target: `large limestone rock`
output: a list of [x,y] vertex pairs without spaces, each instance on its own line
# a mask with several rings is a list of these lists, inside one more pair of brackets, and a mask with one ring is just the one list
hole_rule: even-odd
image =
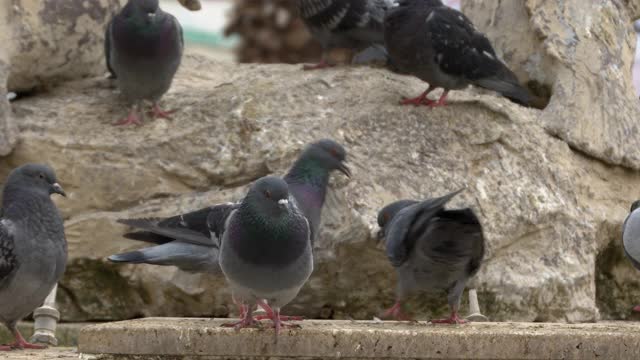
[[119,0],[14,0],[3,2],[0,6],[0,37],[7,53],[10,70],[7,86],[11,91],[25,91],[60,81],[105,73],[103,49],[104,45],[104,32],[108,21],[121,5]]
[[462,9],[480,29],[491,38],[495,46],[519,77],[544,93],[549,91],[554,95],[546,110],[539,120],[548,132],[563,139],[574,149],[613,165],[621,165],[640,170],[640,139],[638,132],[637,122],[640,117],[640,104],[632,84],[631,70],[635,55],[636,36],[632,24],[640,15],[640,2],[636,0],[592,1],[574,0],[561,1],[519,0],[502,1],[496,0],[462,0]]
[[[545,128],[544,119],[559,110],[553,107],[543,111],[523,108],[501,98],[464,91],[453,92],[450,106],[434,110],[396,105],[399,99],[425,90],[422,82],[373,68],[337,68],[319,72],[302,72],[297,65],[237,65],[217,63],[201,57],[187,56],[170,92],[164,98],[164,107],[179,109],[172,121],[158,120],[139,127],[117,127],[110,125],[127,111],[114,90],[100,78],[66,84],[46,93],[14,102],[14,111],[23,139],[0,169],[2,178],[14,166],[27,161],[46,161],[54,166],[70,197],[57,200],[65,216],[70,256],[69,268],[58,292],[64,320],[118,320],[142,315],[219,316],[229,315],[230,293],[221,276],[188,274],[175,269],[146,266],[118,266],[105,262],[106,255],[141,246],[120,237],[126,229],[114,221],[121,217],[170,215],[242,196],[249,182],[268,173],[283,174],[306,142],[323,137],[332,137],[346,145],[354,174],[350,180],[336,173],[332,180],[316,250],[317,265],[312,278],[286,312],[324,318],[370,318],[393,301],[395,274],[374,236],[376,211],[394,199],[431,197],[465,186],[467,190],[454,200],[452,206],[473,206],[485,227],[488,249],[485,265],[475,281],[483,310],[494,320],[590,321],[600,318],[597,285],[597,259],[600,249],[619,240],[619,227],[640,179],[640,173],[618,166],[612,166],[576,150]],[[414,308],[422,319],[447,310],[445,297],[415,299]],[[632,297],[610,298],[613,307],[630,308]],[[551,101],[561,102],[578,94],[558,92]]]

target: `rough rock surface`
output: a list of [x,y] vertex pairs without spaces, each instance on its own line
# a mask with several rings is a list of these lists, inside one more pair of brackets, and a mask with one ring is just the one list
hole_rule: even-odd
[[0,6],[0,16],[3,20],[0,24],[0,38],[4,36],[10,41],[3,41],[7,51],[10,70],[7,88],[13,91],[21,91],[63,80],[104,73],[104,32],[108,21],[120,5],[118,0],[69,0],[63,1],[14,0],[3,2]]
[[[496,96],[462,91],[453,92],[450,106],[433,110],[396,105],[401,97],[420,93],[425,85],[416,79],[366,67],[340,67],[319,72],[305,72],[291,65],[238,65],[219,63],[189,54],[164,102],[166,108],[179,109],[172,121],[158,120],[139,127],[116,127],[111,125],[126,109],[105,79],[89,79],[66,84],[46,93],[16,101],[13,106],[23,139],[0,168],[2,179],[13,166],[29,161],[46,161],[55,167],[69,197],[56,200],[65,215],[70,262],[58,295],[65,321],[126,319],[142,315],[219,316],[229,315],[230,293],[221,276],[193,275],[171,268],[113,265],[104,261],[107,255],[141,245],[119,237],[126,229],[114,221],[120,217],[169,215],[240,197],[249,182],[268,173],[283,173],[307,141],[332,136],[347,147],[354,177],[334,176],[316,249],[317,268],[309,282],[287,312],[312,317],[369,319],[393,301],[395,275],[375,237],[375,213],[384,204],[398,198],[435,196],[465,186],[469,189],[455,199],[452,206],[472,206],[481,218],[488,242],[487,260],[476,281],[483,311],[494,320],[590,321],[600,317],[596,295],[596,256],[608,243],[619,242],[619,226],[626,213],[630,195],[640,185],[640,174],[584,155],[544,128],[545,111],[522,108]],[[446,300],[443,296],[417,298],[412,306],[419,318],[446,313]],[[607,298],[620,303],[610,305],[630,308],[633,298]],[[575,94],[555,93],[554,99]]]
[[563,139],[573,148],[613,165],[622,165],[640,170],[640,138],[637,124],[640,117],[640,104],[634,90],[630,73],[634,60],[636,37],[632,24],[640,15],[640,0],[591,1],[575,0],[562,1],[522,0],[503,1],[495,0],[484,1],[462,0],[462,9],[482,31],[487,33],[505,60],[523,81],[530,81],[535,88],[549,89],[554,95],[540,121],[548,132]]

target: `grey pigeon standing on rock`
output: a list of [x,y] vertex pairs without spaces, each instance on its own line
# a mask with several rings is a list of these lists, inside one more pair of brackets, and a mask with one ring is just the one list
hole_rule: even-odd
[[[638,209],[640,206],[640,200],[633,202],[630,211],[630,213],[625,220],[623,226],[623,247],[626,255],[636,269],[640,270],[640,210]],[[640,305],[638,305],[633,308],[633,312],[640,312]]]
[[[226,203],[163,219],[159,218],[122,219],[118,222],[141,230],[124,235],[130,239],[151,243],[157,245],[130,252],[110,256],[109,259],[114,262],[131,263],[144,263],[157,265],[174,266],[186,271],[201,273],[219,273],[218,255],[220,246],[220,235],[224,230],[224,225],[229,214],[238,207],[239,203]],[[330,172],[337,170],[350,177],[350,171],[345,163],[346,151],[341,145],[331,139],[322,139],[307,146],[284,177],[289,187],[289,191],[295,199],[296,204],[310,223],[312,244],[318,231],[329,180]]]
[[242,318],[239,322],[229,325],[239,328],[253,326],[255,321],[250,310],[253,303],[261,306],[272,320],[277,334],[281,326],[280,309],[294,299],[313,271],[313,259],[309,223],[297,206],[295,201],[290,195],[287,183],[283,179],[273,176],[268,176],[258,180],[253,184],[244,200],[228,217],[222,237],[220,252],[220,266],[232,290],[234,301],[240,306]]
[[56,193],[67,196],[58,182],[54,171],[47,165],[27,164],[13,170],[9,176],[3,190],[2,205],[2,216],[0,220],[0,319],[15,337],[15,342],[9,345],[0,346],[0,350],[9,350],[17,348],[42,349],[47,346],[27,343],[16,327],[17,322],[43,303],[46,297],[63,275],[66,266],[67,248],[62,217],[49,195]]
[[116,78],[123,97],[133,104],[129,116],[115,124],[120,125],[141,124],[141,114],[143,102],[148,101],[152,102],[151,115],[155,118],[169,118],[171,111],[162,111],[157,104],[160,99],[170,88],[173,78],[179,67],[181,60],[184,46],[182,29],[176,18],[160,9],[158,0],[129,0],[123,8],[111,21],[106,29],[105,50],[106,63],[112,77]]
[[[413,75],[430,84],[428,89],[418,97],[404,100],[401,104],[423,105],[434,107],[446,105],[446,100],[449,90],[462,89],[472,85],[498,92],[513,101],[525,105],[530,105],[534,98],[527,89],[521,86],[512,71],[499,59],[487,37],[476,29],[469,19],[462,13],[446,6],[439,0],[398,0],[398,5],[388,11],[384,21],[385,45],[394,68],[401,73]],[[438,87],[445,89],[438,101],[428,100],[427,95]]]
[[305,70],[312,70],[332,66],[326,59],[327,51],[333,48],[345,48],[361,50],[377,45],[381,46],[384,42],[383,22],[385,13],[393,4],[393,0],[297,0],[299,14],[316,40],[323,46],[323,56],[321,62],[312,66],[305,66]]
[[446,319],[432,320],[431,323],[441,323],[456,324],[466,322],[458,317],[460,299],[469,278],[478,273],[484,254],[484,239],[481,224],[470,208],[450,210],[444,208],[447,202],[462,190],[441,197],[420,202],[411,200],[401,200],[385,206],[378,214],[379,236],[385,238],[387,255],[398,274],[397,298],[395,305],[384,313],[383,318],[392,317],[399,320],[411,320],[402,310],[403,302],[411,295],[419,291],[444,290],[448,292],[448,302],[451,309],[451,316]]

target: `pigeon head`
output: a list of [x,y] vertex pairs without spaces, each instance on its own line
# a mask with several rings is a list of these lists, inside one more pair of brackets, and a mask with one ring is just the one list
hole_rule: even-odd
[[137,18],[144,17],[144,19],[150,23],[154,21],[157,13],[159,9],[159,0],[130,0],[125,9],[124,12]]
[[633,211],[640,207],[640,200],[636,200],[638,201],[634,201],[631,206],[630,211],[630,212],[634,212]]
[[258,212],[276,216],[281,213],[286,212],[289,208],[289,192],[287,183],[281,178],[274,176],[266,176],[259,179],[253,183],[247,195],[246,201]]
[[377,235],[380,242],[384,236],[385,228],[391,221],[399,211],[407,207],[417,203],[417,201],[413,200],[399,200],[394,202],[387,205],[380,210],[378,214],[377,221],[380,229]]
[[305,150],[301,156],[301,159],[306,162],[315,164],[315,165],[328,171],[338,170],[348,177],[352,176],[350,170],[345,163],[346,159],[346,151],[340,144],[330,139],[322,139],[309,145]]
[[37,191],[42,191],[48,195],[56,193],[66,197],[66,194],[58,182],[57,178],[53,169],[47,165],[39,164],[26,164],[13,170],[9,176],[7,182],[8,185],[14,185],[24,187],[28,187]]

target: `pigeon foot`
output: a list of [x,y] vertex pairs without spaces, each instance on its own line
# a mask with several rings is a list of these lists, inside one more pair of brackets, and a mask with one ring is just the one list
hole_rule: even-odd
[[16,349],[31,349],[38,350],[47,349],[48,347],[47,345],[28,343],[23,337],[20,332],[16,330],[14,343],[0,346],[0,351],[10,351]]
[[468,323],[468,321],[459,317],[457,313],[458,312],[453,312],[449,318],[441,319],[435,319],[430,321],[431,323],[436,324],[452,324],[450,325],[464,324]]
[[262,324],[253,317],[249,307],[243,304],[238,304],[237,303],[240,315],[240,320],[236,322],[225,323],[220,326],[225,327],[231,327],[235,329],[235,330],[239,330],[243,328],[260,328]]
[[326,61],[327,60],[322,60],[320,63],[312,65],[305,65],[303,66],[303,70],[308,71],[313,70],[317,70],[327,68],[336,66],[334,65],[336,64],[331,64]]
[[636,306],[631,310],[634,312],[640,313],[640,305],[638,305]]
[[126,118],[120,120],[114,124],[115,126],[136,125],[142,125],[142,123],[141,119],[138,114],[136,114],[135,110],[132,110]]
[[398,301],[390,308],[385,311],[381,316],[382,319],[392,319],[400,321],[415,321],[412,317],[404,313],[402,309],[402,304]]
[[176,112],[176,109],[165,111],[162,110],[157,104],[153,104],[153,105],[149,113],[150,116],[155,119],[162,118],[170,120],[172,119],[170,115]]
[[[303,321],[305,317],[301,316],[294,316],[280,315],[280,320],[283,321]],[[267,315],[259,315],[254,318],[258,321],[271,319],[272,318]]]
[[407,105],[422,106],[420,105],[432,106],[432,104],[436,102],[427,98],[428,94],[434,90],[430,85],[422,94],[414,98],[407,98],[403,99],[400,103],[402,105]]

